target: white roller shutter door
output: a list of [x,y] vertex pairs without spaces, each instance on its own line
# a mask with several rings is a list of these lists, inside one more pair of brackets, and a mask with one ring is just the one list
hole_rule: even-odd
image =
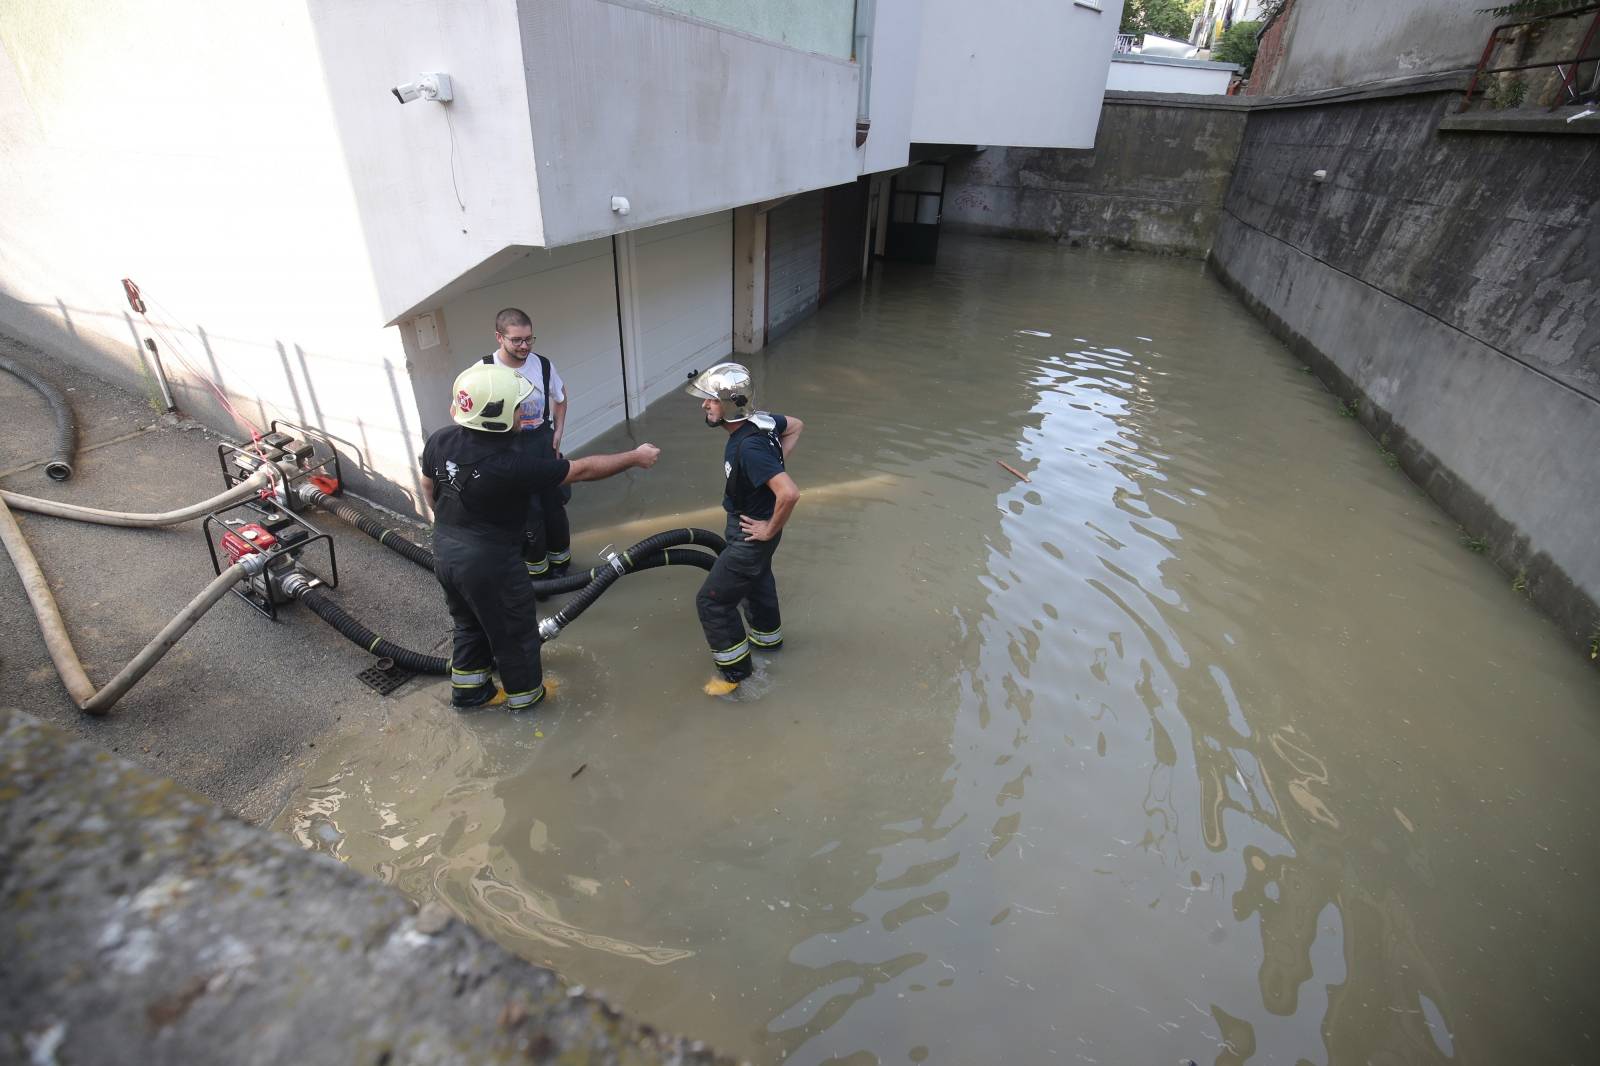
[[636,412],[681,386],[689,369],[700,369],[726,358],[732,350],[732,212],[723,212],[634,231],[618,238],[618,261],[623,331],[628,346],[627,363],[630,404]]

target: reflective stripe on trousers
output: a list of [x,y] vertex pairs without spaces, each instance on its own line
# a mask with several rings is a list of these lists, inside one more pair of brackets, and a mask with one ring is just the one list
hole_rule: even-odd
[[536,690],[512,693],[506,692],[505,706],[507,710],[516,711],[525,710],[532,707],[541,701],[546,693],[545,689],[541,684]]
[[702,585],[696,599],[697,611],[715,664],[728,680],[741,680],[753,671],[748,644],[761,642],[747,637],[741,605],[753,631],[763,634],[781,634],[781,619],[772,560],[782,535],[766,542],[749,541],[739,524],[739,515],[729,515],[724,532],[728,543]]
[[541,687],[542,677],[535,597],[520,555],[520,544],[493,541],[447,525],[434,527],[435,569],[454,623],[452,664],[468,664],[452,668],[452,684],[474,688],[465,678],[480,675],[486,684],[491,666],[498,672],[502,686],[509,692],[532,693]]
[[712,650],[713,660],[720,666],[731,665],[749,654],[749,641],[741,640],[737,645],[722,651]]

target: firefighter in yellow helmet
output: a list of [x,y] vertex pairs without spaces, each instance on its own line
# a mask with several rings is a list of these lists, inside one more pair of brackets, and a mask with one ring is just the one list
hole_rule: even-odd
[[[534,386],[509,366],[479,363],[462,372],[453,384],[450,411],[453,423],[429,435],[420,461],[424,485],[433,506],[435,570],[453,619],[452,702],[459,710],[503,701],[509,710],[527,710],[544,698],[535,597],[521,556],[525,522],[531,496],[571,482],[603,479],[632,468],[647,468],[655,464],[660,450],[647,442],[628,452],[569,460],[553,458],[530,434],[515,432],[519,406]],[[503,692],[492,679],[497,669]]]

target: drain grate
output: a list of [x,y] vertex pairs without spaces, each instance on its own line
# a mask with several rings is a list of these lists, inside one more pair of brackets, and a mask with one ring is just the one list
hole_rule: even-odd
[[374,665],[358,673],[357,678],[380,695],[389,695],[413,677],[414,673],[397,665],[389,658],[379,658]]

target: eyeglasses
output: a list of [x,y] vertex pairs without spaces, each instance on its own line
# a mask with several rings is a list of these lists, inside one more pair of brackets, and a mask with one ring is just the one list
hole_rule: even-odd
[[537,339],[532,335],[514,338],[503,334],[499,334],[500,338],[508,345],[512,347],[529,347]]

